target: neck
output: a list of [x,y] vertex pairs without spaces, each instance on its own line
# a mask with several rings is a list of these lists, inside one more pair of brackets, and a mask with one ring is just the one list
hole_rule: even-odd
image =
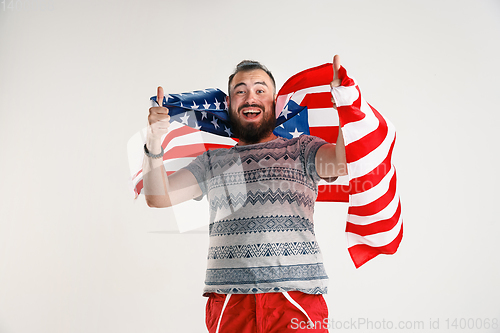
[[271,141],[277,138],[277,136],[272,132],[271,131],[270,135],[266,136],[267,137],[262,138],[257,142],[251,142],[251,143],[243,141],[244,140],[239,140],[237,144],[239,146],[243,146],[253,144],[262,143],[266,142]]

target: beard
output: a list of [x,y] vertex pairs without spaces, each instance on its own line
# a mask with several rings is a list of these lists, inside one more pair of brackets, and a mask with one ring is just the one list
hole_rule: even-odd
[[241,105],[238,111],[246,107],[253,107],[261,109],[263,116],[261,123],[251,123],[244,125],[240,122],[239,122],[237,117],[233,117],[233,109],[230,107],[229,111],[231,127],[235,136],[240,140],[248,144],[254,144],[260,142],[264,138],[270,135],[273,131],[276,125],[276,121],[274,112],[275,106],[275,102],[273,102],[273,110],[266,110],[263,106],[255,104],[247,104]]

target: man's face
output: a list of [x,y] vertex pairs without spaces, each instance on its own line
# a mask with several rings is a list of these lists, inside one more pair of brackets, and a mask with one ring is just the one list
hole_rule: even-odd
[[271,136],[275,126],[275,113],[274,86],[269,76],[262,69],[258,69],[250,71],[239,72],[235,75],[231,83],[230,90],[229,107],[231,122],[234,131],[240,140],[247,144],[257,143],[263,141]]

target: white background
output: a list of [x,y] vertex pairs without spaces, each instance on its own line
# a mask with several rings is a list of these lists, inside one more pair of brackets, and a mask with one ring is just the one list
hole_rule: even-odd
[[[327,300],[332,320],[348,321],[363,318],[373,324],[341,331],[379,332],[383,320],[407,327],[398,331],[439,331],[500,332],[500,328],[478,329],[487,319],[500,321],[500,254],[498,209],[498,95],[500,71],[500,2],[496,0],[340,1],[201,0],[165,1],[115,1],[5,0],[0,10],[0,333],[112,332],[204,332],[205,298],[201,297],[208,241],[205,230],[178,235],[171,210],[148,209],[142,198],[134,201],[128,184],[127,140],[145,125],[150,99],[158,85],[174,93],[210,87],[226,88],[227,76],[241,59],[256,59],[268,66],[275,75],[279,88],[291,74],[332,60],[333,54],[340,54],[342,63],[359,83],[365,98],[396,125],[398,137],[393,159],[398,171],[405,235],[396,256],[380,256],[356,270],[347,253],[344,231],[347,205],[318,203],[315,218],[317,233],[331,280]],[[451,330],[454,318],[474,319],[470,329]],[[412,330],[421,320],[422,330]]]

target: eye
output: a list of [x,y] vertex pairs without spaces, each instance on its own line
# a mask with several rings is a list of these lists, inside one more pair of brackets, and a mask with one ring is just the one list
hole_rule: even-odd
[[264,93],[265,91],[262,89],[258,89],[256,92],[260,94]]

